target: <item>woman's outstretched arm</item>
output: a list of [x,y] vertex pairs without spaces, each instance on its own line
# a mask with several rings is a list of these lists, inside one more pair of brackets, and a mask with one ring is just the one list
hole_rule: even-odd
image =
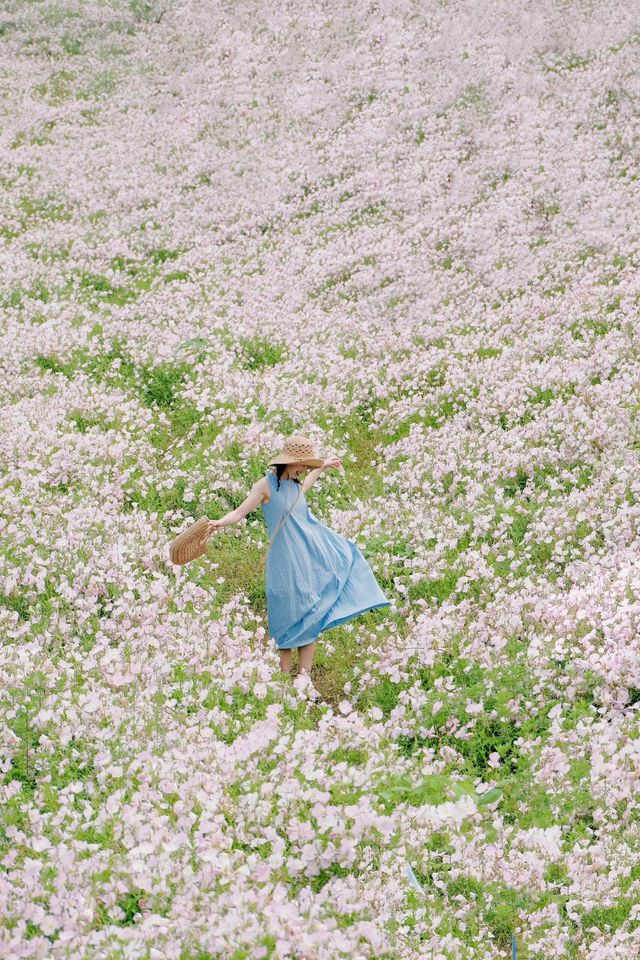
[[338,458],[332,458],[325,461],[321,467],[311,470],[302,483],[302,493],[306,492],[313,484],[323,472],[332,467],[337,469],[337,468],[341,467],[341,460]]
[[265,478],[260,478],[253,485],[248,495],[239,507],[216,520],[209,520],[207,530],[205,536],[207,537],[215,530],[238,522],[253,510],[257,508],[263,500],[265,496]]
[[320,467],[314,469],[310,471],[304,479],[302,483],[302,493],[306,492],[315,482],[322,473],[325,467]]

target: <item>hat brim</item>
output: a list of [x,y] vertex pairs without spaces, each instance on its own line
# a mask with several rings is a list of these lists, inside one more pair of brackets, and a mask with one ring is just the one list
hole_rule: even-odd
[[314,468],[322,466],[324,464],[324,460],[315,458],[305,459],[301,460],[299,459],[284,456],[274,461],[272,461],[267,465],[271,466],[280,464],[283,465],[291,465],[296,464],[302,466],[308,466]]

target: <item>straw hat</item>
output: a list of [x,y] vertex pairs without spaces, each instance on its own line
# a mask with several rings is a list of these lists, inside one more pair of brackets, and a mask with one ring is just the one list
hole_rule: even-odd
[[319,467],[324,464],[324,460],[317,457],[313,441],[305,437],[297,435],[294,435],[286,440],[281,450],[268,465],[270,466],[280,464],[302,464],[312,467]]

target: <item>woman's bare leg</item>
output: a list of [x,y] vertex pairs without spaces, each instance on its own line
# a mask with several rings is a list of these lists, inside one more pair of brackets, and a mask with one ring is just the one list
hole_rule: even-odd
[[284,649],[279,651],[280,662],[280,666],[281,672],[286,673],[290,673],[291,669],[291,661],[292,653],[291,649]]
[[316,641],[314,641],[298,648],[299,652],[299,669],[301,673],[305,671],[310,674],[316,645]]

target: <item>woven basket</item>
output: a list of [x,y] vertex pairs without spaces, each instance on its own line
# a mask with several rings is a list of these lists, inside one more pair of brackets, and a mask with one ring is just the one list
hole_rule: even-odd
[[208,517],[201,517],[180,534],[170,545],[169,552],[171,562],[177,565],[182,565],[195,559],[206,553],[208,540],[203,538],[205,534],[208,522]]

